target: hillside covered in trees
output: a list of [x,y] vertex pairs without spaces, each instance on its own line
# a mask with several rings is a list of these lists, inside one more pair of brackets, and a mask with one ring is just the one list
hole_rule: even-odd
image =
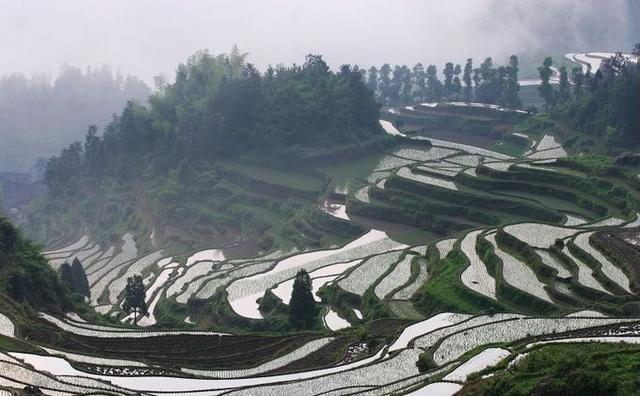
[[149,108],[130,101],[100,137],[96,127],[90,127],[84,145],[79,142],[73,143],[58,156],[48,160],[44,181],[52,192],[60,191],[79,177],[127,176],[140,173],[143,168],[148,167],[165,172],[182,164],[240,157],[259,157],[261,161],[288,163],[315,151],[359,143],[381,134],[378,124],[378,107],[371,93],[363,83],[358,69],[344,64],[337,73],[331,72],[321,56],[309,55],[302,66],[270,68],[263,75],[245,60],[245,55],[236,50],[229,55],[212,56],[206,52],[199,52],[177,68],[175,84],[160,84],[160,91],[151,97]]
[[637,149],[640,145],[640,89],[640,44],[636,44],[635,49],[630,58],[619,53],[602,61],[599,68],[593,73],[590,67],[575,67],[570,70],[563,66],[559,67],[559,85],[550,85],[549,78],[554,61],[551,57],[547,57],[539,68],[540,76],[542,83],[537,90],[544,101],[547,112],[523,125],[523,130],[546,129],[565,136],[568,143],[581,151],[588,153],[616,155]]
[[[96,127],[90,127],[84,143],[75,142],[47,162],[43,180],[49,193],[39,201],[30,222],[37,230],[31,235],[40,240],[48,240],[52,233],[64,233],[65,227],[78,229],[78,224],[85,224],[95,232],[104,233],[126,227],[150,234],[156,229],[155,238],[173,238],[184,243],[213,235],[217,243],[231,243],[242,235],[259,234],[261,247],[271,246],[271,237],[300,238],[300,233],[293,228],[283,231],[311,202],[316,200],[327,180],[314,169],[317,165],[363,153],[377,152],[380,145],[391,140],[378,124],[379,106],[363,81],[359,68],[344,65],[334,73],[319,55],[309,55],[303,65],[279,66],[261,73],[245,61],[246,55],[235,49],[228,55],[214,56],[206,52],[198,52],[178,67],[174,84],[157,80],[158,92],[151,97],[147,107],[130,101],[119,116],[100,133]],[[277,236],[265,235],[265,230],[278,227]],[[53,216],[56,220],[46,219],[40,216]]]
[[556,100],[560,102],[556,111],[561,118],[568,119],[572,127],[588,135],[593,140],[599,140],[613,152],[626,151],[640,146],[640,73],[640,43],[635,46],[633,54],[636,58],[634,62],[618,54],[614,57],[603,60],[600,68],[593,75],[589,72],[583,75],[577,69],[573,69],[574,96],[559,91]]
[[58,76],[52,81],[49,77],[37,75],[29,78],[21,74],[6,75],[0,78],[0,154],[0,172],[29,172],[40,158],[42,166],[44,160],[60,150],[70,142],[79,138],[86,132],[87,125],[94,124],[103,126],[111,121],[113,114],[119,113],[126,101],[133,100],[139,103],[145,103],[151,92],[150,88],[143,82],[134,77],[115,73],[107,66],[84,71],[70,66],[64,66]]

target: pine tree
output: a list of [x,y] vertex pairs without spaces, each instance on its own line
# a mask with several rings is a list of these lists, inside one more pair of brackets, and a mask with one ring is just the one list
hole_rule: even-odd
[[552,74],[551,65],[552,67],[553,62],[551,57],[547,57],[544,61],[542,66],[538,67],[541,83],[538,87],[538,91],[541,97],[544,99],[547,110],[553,106],[555,101],[553,88],[550,84],[550,78]]
[[142,277],[139,275],[135,275],[127,279],[127,284],[125,290],[125,297],[123,305],[123,309],[128,313],[134,312],[134,323],[137,323],[139,313],[145,315],[147,314],[146,295]]
[[429,65],[426,70],[427,97],[427,101],[434,102],[440,101],[442,97],[443,91],[443,86],[437,76],[437,68],[433,65]]
[[565,66],[559,68],[560,79],[559,83],[558,100],[561,102],[565,102],[569,99],[570,95],[570,88],[567,70]]
[[83,267],[81,263],[78,258],[74,258],[71,267],[71,275],[73,280],[73,284],[76,291],[82,295],[88,297],[90,296],[90,291],[87,277]]
[[444,80],[444,97],[449,97],[454,93],[453,87],[454,65],[452,62],[447,62],[443,70]]
[[377,97],[378,94],[378,76],[379,74],[377,69],[375,66],[371,66],[368,71],[368,75],[367,86]]
[[426,76],[425,72],[424,67],[421,63],[417,63],[412,70],[412,77],[413,83],[415,90],[414,94],[415,98],[414,100],[420,102],[424,100],[426,89]]
[[311,278],[305,270],[300,270],[296,275],[293,286],[291,298],[289,306],[289,319],[292,324],[299,328],[307,327],[307,328],[312,326],[316,315],[315,302],[312,293],[312,285]]
[[465,84],[464,91],[465,101],[469,102],[472,100],[473,88],[472,82],[473,82],[472,78],[473,72],[473,62],[472,58],[468,58],[464,70],[463,76],[464,86]]
[[75,290],[71,268],[71,267],[68,262],[64,262],[60,267],[59,269],[60,279],[72,289]]
[[574,85],[574,92],[576,97],[579,98],[582,96],[582,89],[584,82],[585,77],[584,75],[581,67],[574,67],[572,70],[572,77]]
[[519,108],[522,104],[518,95],[520,88],[518,81],[518,59],[516,55],[512,55],[509,59],[509,65],[504,70],[504,76],[502,76],[502,92],[499,100],[499,104],[511,108]]
[[460,64],[456,64],[454,68],[453,88],[453,92],[455,95],[455,99],[458,100],[460,95],[462,91],[462,84],[460,79],[460,75],[462,71]]

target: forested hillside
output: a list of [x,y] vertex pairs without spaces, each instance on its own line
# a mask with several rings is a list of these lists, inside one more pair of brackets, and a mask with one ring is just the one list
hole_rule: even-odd
[[39,158],[42,162],[85,133],[88,125],[94,124],[103,126],[110,122],[113,114],[121,111],[123,105],[130,99],[144,104],[151,92],[148,86],[134,77],[115,73],[107,66],[95,69],[89,69],[84,72],[77,68],[64,66],[58,77],[52,81],[46,76],[34,76],[29,78],[21,74],[6,75],[0,78],[0,144],[0,171],[29,172]]
[[377,121],[378,107],[371,93],[362,82],[359,69],[343,65],[338,73],[332,73],[320,56],[309,55],[303,66],[269,68],[263,76],[250,64],[244,62],[245,55],[236,51],[228,56],[212,56],[205,52],[198,53],[177,68],[175,84],[161,85],[161,91],[151,97],[149,108],[129,102],[122,113],[107,127],[103,137],[99,136],[95,128],[89,129],[84,146],[77,141],[47,163],[45,181],[52,192],[59,191],[80,176],[101,177],[137,174],[150,165],[155,169],[165,171],[176,168],[184,162],[193,164],[202,161],[214,161],[242,156],[252,157],[259,156],[263,160],[283,163],[283,155],[290,157],[286,162],[294,162],[308,152],[356,143],[380,134]]
[[[42,240],[49,240],[51,233],[64,233],[64,227],[75,228],[84,223],[97,232],[107,233],[128,222],[127,228],[150,234],[157,227],[157,238],[172,234],[177,242],[193,241],[211,234],[218,243],[230,243],[248,233],[262,235],[274,226],[279,228],[276,238],[286,235],[294,239],[300,237],[300,231],[282,230],[307,207],[316,200],[326,181],[314,168],[317,164],[372,151],[391,138],[382,131],[378,122],[379,106],[363,82],[359,68],[344,65],[336,72],[331,71],[319,55],[309,55],[302,66],[278,66],[261,73],[245,61],[246,55],[235,49],[231,54],[215,56],[203,51],[195,54],[177,69],[175,83],[168,84],[158,80],[159,91],[151,97],[147,107],[130,102],[101,135],[96,127],[90,127],[84,143],[75,142],[47,162],[44,179],[49,194],[35,205],[42,205],[30,222],[39,229],[32,235]],[[271,247],[270,236],[261,236],[261,247]],[[36,217],[49,215],[58,218],[50,221]],[[161,223],[168,223],[173,231],[164,228]]]
[[560,66],[560,84],[555,88],[545,79],[554,60],[548,57],[539,69],[543,83],[538,89],[542,96],[551,119],[534,120],[532,128],[554,128],[559,134],[564,134],[569,142],[581,151],[594,153],[617,154],[638,148],[640,144],[640,66],[638,59],[640,55],[640,44],[636,44],[632,57],[626,57],[619,53],[608,59],[603,59],[599,68],[594,72],[589,68],[576,67],[570,70]]
[[[602,139],[604,144],[615,150],[623,151],[640,146],[640,84],[640,62],[636,61],[630,61],[619,54],[609,60],[604,60],[599,70],[590,78],[586,78],[581,88],[577,83],[574,87],[575,91],[574,98],[566,103],[559,110],[560,116],[568,118],[573,127],[597,140]],[[634,55],[640,58],[640,44],[636,44]]]

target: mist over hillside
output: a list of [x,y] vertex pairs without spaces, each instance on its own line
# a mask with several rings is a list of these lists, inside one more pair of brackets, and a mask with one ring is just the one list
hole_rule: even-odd
[[[268,65],[302,63],[307,53],[321,53],[333,70],[344,63],[367,65],[389,62],[400,64],[462,62],[467,56],[506,59],[509,55],[540,52],[553,53],[622,50],[630,51],[637,38],[638,2],[633,0],[544,0],[535,2],[486,0],[427,1],[409,0],[401,3],[375,0],[304,2],[293,0],[279,1],[277,13],[271,3],[245,0],[224,3],[201,0],[191,1],[187,8],[182,1],[162,0],[149,7],[144,3],[119,0],[97,5],[78,0],[68,0],[62,3],[42,1],[30,2],[4,2],[0,19],[0,42],[7,56],[0,67],[0,74],[21,71],[29,74],[35,72],[55,72],[64,61],[79,66],[109,64],[126,70],[150,84],[157,74],[173,75],[177,64],[194,52],[206,48],[213,53],[224,53],[234,44],[250,53],[256,68],[264,71]],[[37,28],[46,24],[50,29]]]
[[[90,125],[97,124],[102,129],[130,98],[142,103],[150,94],[149,87],[157,74],[172,79],[176,65],[190,54],[205,48],[214,53],[223,53],[236,44],[250,55],[257,70],[266,71],[269,65],[303,63],[307,53],[323,54],[325,61],[335,71],[342,65],[423,64],[444,65],[446,61],[463,64],[468,56],[478,60],[488,56],[504,63],[512,53],[521,57],[521,78],[537,77],[536,67],[544,56],[575,52],[631,50],[638,34],[639,4],[631,0],[596,1],[586,0],[524,2],[478,1],[408,1],[401,5],[386,2],[356,1],[346,3],[335,1],[301,3],[289,0],[281,3],[283,12],[271,12],[271,5],[261,2],[239,1],[221,6],[215,2],[196,1],[188,8],[178,1],[164,0],[155,7],[115,0],[106,5],[89,5],[81,1],[71,0],[63,3],[36,2],[36,7],[18,2],[5,2],[0,20],[0,43],[5,52],[0,73],[0,171],[31,172],[37,159],[49,157],[71,142],[82,137]],[[116,69],[127,70],[133,77],[117,75]],[[63,67],[59,74],[60,65],[68,63],[77,67]]]
[[0,333],[0,395],[222,395],[233,396],[408,395],[471,396],[640,395],[640,0],[305,0],[56,0],[0,0]]
[[119,113],[128,100],[133,100],[140,103],[145,103],[151,92],[147,84],[132,76],[125,76],[118,72],[114,72],[107,66],[84,71],[70,66],[64,66],[57,77],[52,80],[43,75],[26,76],[18,73],[3,76],[0,81],[0,172],[38,172],[36,164],[40,158],[40,166],[49,157],[73,141],[81,138],[86,132],[89,125],[95,125],[101,128],[112,120],[113,114]]

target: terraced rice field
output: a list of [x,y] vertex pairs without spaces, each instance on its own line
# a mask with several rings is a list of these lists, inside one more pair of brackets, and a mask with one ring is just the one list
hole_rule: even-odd
[[545,285],[537,279],[535,272],[524,263],[516,258],[500,249],[495,239],[495,235],[491,235],[486,238],[493,246],[495,253],[502,262],[503,266],[502,273],[504,278],[507,283],[523,291],[552,304],[553,302],[545,289]]
[[[638,208],[621,208],[607,202],[596,218],[585,211],[551,208],[543,188],[561,186],[561,178],[575,175],[554,161],[568,154],[556,137],[546,134],[538,143],[524,135],[531,142],[530,153],[518,158],[481,147],[426,137],[434,146],[405,144],[390,149],[355,183],[345,202],[331,208],[320,205],[320,215],[353,223],[354,206],[384,211],[388,222],[398,215],[415,227],[428,228],[436,237],[406,245],[376,227],[337,247],[264,252],[257,256],[231,260],[225,246],[205,246],[182,252],[145,251],[132,231],[112,246],[99,246],[88,233],[45,253],[53,269],[77,256],[85,267],[91,288],[90,304],[99,312],[118,319],[122,326],[88,323],[76,314],[58,317],[42,312],[39,325],[69,341],[65,345],[45,344],[39,350],[0,352],[0,387],[38,386],[47,394],[177,394],[318,395],[408,393],[412,391],[454,393],[470,375],[516,355],[515,345],[536,345],[549,342],[640,342],[640,325],[636,317],[617,317],[615,308],[628,301],[636,301],[638,286],[619,258],[591,243],[594,234],[639,226]],[[216,315],[222,312],[235,322],[260,328],[283,318],[260,310],[259,300],[270,290],[281,310],[289,304],[294,275],[302,268],[309,272],[324,332],[312,330],[296,341],[277,341],[275,335],[236,334],[217,327]],[[144,275],[150,315],[133,324],[121,307],[123,289],[128,276]],[[523,174],[536,179],[542,191],[513,196],[483,188],[482,183],[502,182]],[[162,361],[162,345],[190,345],[194,341],[207,357],[192,363]],[[0,335],[23,342],[24,329],[6,312],[0,314]],[[362,334],[394,325],[386,334],[363,341],[352,336],[371,318],[381,320]],[[528,305],[552,306],[556,316],[525,314],[513,307]],[[159,316],[172,306],[181,329],[161,328]],[[241,363],[216,360],[218,346],[234,356],[249,354]],[[423,352],[434,362],[433,371],[420,373],[416,363]],[[380,124],[388,134],[411,136],[384,119]],[[337,303],[323,300],[317,293],[322,286],[328,295],[346,297]],[[490,245],[499,262],[493,264],[482,248]],[[129,351],[139,342],[159,351]],[[436,305],[438,297],[456,310],[449,312]],[[506,285],[519,293],[516,297],[498,291]],[[424,104],[392,113],[424,111]],[[549,172],[548,180],[539,180],[543,163]],[[262,350],[262,345],[274,341],[275,348]],[[585,199],[595,194],[575,189]],[[509,244],[498,237],[513,236]],[[362,351],[355,359],[348,351]],[[395,211],[399,201],[405,211]]]
[[463,238],[460,244],[460,248],[469,261],[469,265],[461,275],[461,279],[464,285],[470,289],[489,298],[496,299],[496,287],[495,280],[488,272],[485,265],[477,254],[475,247],[478,236],[484,231],[477,230],[469,233]]
[[436,177],[429,176],[412,172],[412,170],[406,167],[401,167],[397,172],[397,176],[404,178],[417,182],[432,185],[449,189],[453,190],[457,190],[458,188],[454,182]]
[[407,255],[403,260],[396,264],[392,271],[381,280],[376,286],[374,291],[377,296],[382,299],[394,290],[405,284],[410,280],[411,272],[411,265],[412,259],[416,256],[412,255]]
[[363,295],[368,288],[375,283],[377,279],[385,273],[400,257],[403,252],[397,251],[382,254],[372,257],[366,260],[346,277],[337,283],[343,289],[351,293],[358,295]]

